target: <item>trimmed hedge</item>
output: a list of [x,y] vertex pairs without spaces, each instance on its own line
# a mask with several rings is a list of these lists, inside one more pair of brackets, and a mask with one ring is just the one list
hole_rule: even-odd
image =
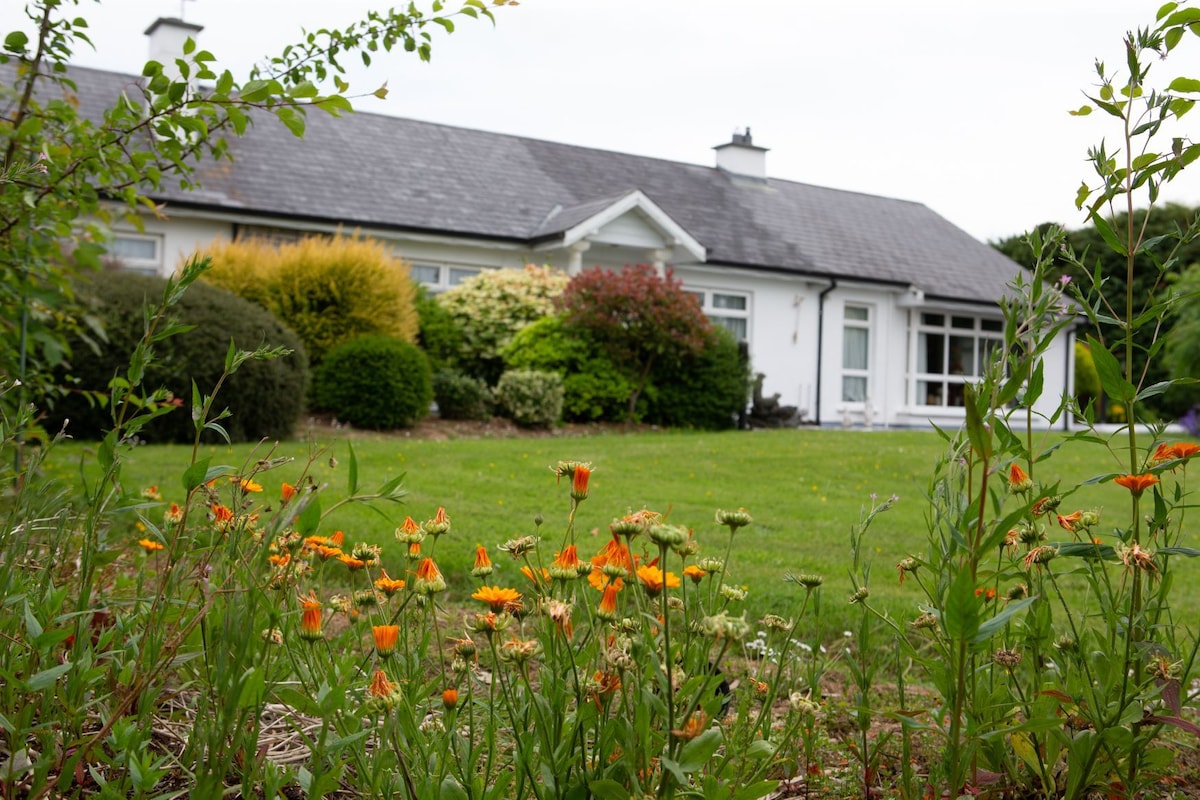
[[459,420],[487,420],[491,418],[491,392],[483,382],[453,370],[442,370],[433,375],[433,392],[439,415],[442,419]]
[[[232,415],[221,422],[233,441],[289,438],[302,411],[309,375],[305,351],[297,335],[260,307],[214,286],[197,283],[188,289],[175,310],[180,322],[195,328],[155,345],[155,360],[147,367],[144,384],[146,392],[164,386],[186,405],[152,422],[138,434],[144,442],[192,442],[195,436],[188,408],[193,380],[202,393],[211,392],[224,369],[225,357],[231,338],[239,349],[252,350],[264,344],[290,348],[294,353],[278,360],[248,361],[224,383],[217,397],[216,409],[228,408]],[[78,282],[77,295],[106,331],[108,341],[96,352],[82,339],[71,343],[73,359],[62,379],[71,392],[47,415],[46,427],[53,431],[69,420],[68,433],[79,439],[99,439],[112,425],[111,411],[88,402],[77,390],[107,393],[108,382],[116,375],[124,376],[132,350],[143,333],[143,309],[146,302],[161,299],[166,280],[127,271],[112,271]],[[218,434],[207,432],[204,441],[219,441]]]
[[431,373],[427,355],[414,345],[394,337],[378,336],[363,336],[339,345],[329,352],[317,370],[314,391],[317,404],[324,410],[331,411],[338,419],[360,428],[384,430],[411,426],[428,414],[433,397]]
[[715,327],[705,347],[696,355],[685,356],[678,368],[667,373],[656,371],[653,380],[651,407],[648,415],[649,421],[666,426],[716,430],[735,428],[739,416],[748,406],[751,386],[749,361],[742,356],[739,345],[731,333],[723,328]]

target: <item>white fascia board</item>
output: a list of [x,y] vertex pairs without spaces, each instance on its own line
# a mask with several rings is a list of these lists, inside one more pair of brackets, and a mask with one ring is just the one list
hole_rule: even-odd
[[399,231],[351,223],[325,223],[293,220],[286,217],[267,217],[246,213],[174,207],[163,204],[164,220],[169,223],[172,218],[185,219],[195,219],[224,222],[229,224],[256,225],[296,231],[300,233],[351,234],[357,233],[370,238],[388,242],[412,242],[454,245],[478,249],[490,249],[509,252],[529,252],[529,247],[521,242],[499,241],[485,238],[463,237],[453,235]]
[[639,190],[635,190],[607,207],[598,213],[565,231],[559,247],[567,247],[587,238],[618,218],[632,210],[636,209],[645,215],[648,220],[662,232],[666,244],[683,250],[697,262],[705,262],[706,249],[681,226]]

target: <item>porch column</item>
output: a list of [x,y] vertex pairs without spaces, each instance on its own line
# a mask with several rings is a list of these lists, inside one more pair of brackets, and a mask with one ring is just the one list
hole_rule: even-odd
[[656,274],[660,277],[665,277],[665,269],[667,260],[672,256],[673,249],[669,248],[660,248],[648,251],[648,255],[655,270]]
[[569,258],[567,270],[567,274],[570,276],[578,275],[582,270],[582,255],[590,248],[591,244],[589,241],[578,241],[568,247]]

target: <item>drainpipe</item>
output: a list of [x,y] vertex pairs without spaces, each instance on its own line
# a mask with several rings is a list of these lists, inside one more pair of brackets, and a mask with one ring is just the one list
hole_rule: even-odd
[[814,419],[817,425],[821,424],[822,369],[823,351],[824,313],[826,296],[838,286],[836,279],[830,279],[830,284],[819,293],[818,298],[817,362],[816,367],[816,386],[814,408]]

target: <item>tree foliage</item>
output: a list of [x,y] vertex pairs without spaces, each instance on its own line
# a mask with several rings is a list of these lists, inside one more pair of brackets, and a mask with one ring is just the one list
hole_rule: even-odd
[[[1078,332],[1081,339],[1088,334],[1107,344],[1124,340],[1124,318],[1134,320],[1131,370],[1149,385],[1174,378],[1193,377],[1200,363],[1150,357],[1167,331],[1177,324],[1175,314],[1187,312],[1187,304],[1171,304],[1164,314],[1144,315],[1159,300],[1173,293],[1181,297],[1179,278],[1189,266],[1200,263],[1200,241],[1188,234],[1200,216],[1200,209],[1167,203],[1150,214],[1144,209],[1117,212],[1098,225],[1094,223],[1066,233],[1067,249],[1056,259],[1051,275],[1069,277],[1073,283],[1085,289],[1102,286],[1107,306]],[[1169,420],[1177,417],[1195,402],[1192,391],[1178,385],[1147,401],[1148,409]],[[1011,236],[993,245],[1021,265],[1032,268],[1034,256],[1023,236]],[[1112,231],[1131,232],[1143,242],[1133,253],[1132,270],[1125,252],[1111,248],[1106,238]],[[1052,226],[1045,222],[1036,228],[1043,236]],[[1123,363],[1125,353],[1117,353]],[[1099,398],[1103,410],[1104,398]]]
[[342,29],[319,29],[240,79],[218,66],[218,57],[189,40],[173,65],[148,61],[139,80],[127,83],[122,94],[111,97],[82,96],[68,62],[79,46],[90,46],[86,18],[74,15],[77,0],[33,0],[24,7],[28,25],[4,35],[0,63],[0,374],[13,376],[42,393],[49,388],[48,370],[66,357],[65,336],[74,319],[67,263],[96,267],[105,248],[108,222],[120,216],[137,226],[144,215],[160,214],[151,196],[168,180],[190,189],[199,161],[230,157],[226,137],[244,132],[254,116],[274,116],[296,135],[303,135],[306,112],[319,111],[336,116],[351,110],[350,87],[344,78],[343,60],[354,56],[369,64],[372,55],[399,48],[429,59],[431,28],[453,29],[452,16],[492,16],[484,0],[465,0],[458,12],[426,14],[409,4],[401,11],[376,12]]
[[597,267],[582,272],[571,280],[559,301],[568,325],[585,330],[605,348],[613,362],[624,372],[632,387],[627,406],[627,420],[633,421],[639,398],[655,369],[668,369],[686,356],[698,353],[704,348],[712,329],[696,298],[683,290],[682,284],[670,274],[660,277],[651,265],[626,265],[619,273]]

